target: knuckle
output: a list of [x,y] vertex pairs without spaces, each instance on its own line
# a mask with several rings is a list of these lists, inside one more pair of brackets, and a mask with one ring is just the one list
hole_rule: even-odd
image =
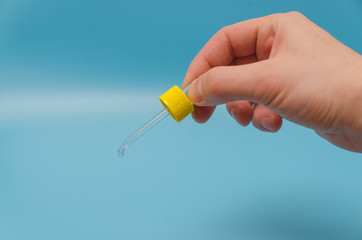
[[231,25],[227,25],[223,27],[218,31],[218,32],[222,34],[223,34],[229,30]]
[[220,88],[221,76],[221,67],[214,67],[208,71],[206,78],[207,79],[205,82],[207,91],[210,93],[216,93],[218,92]]
[[227,30],[227,26],[222,27],[221,29],[219,29],[217,33],[222,34]]
[[217,104],[221,102],[227,102],[225,98],[225,89],[226,87],[224,83],[223,85],[224,79],[222,78],[226,75],[223,74],[224,70],[224,67],[214,67],[207,72],[206,77],[204,82],[203,80],[203,92],[206,97],[207,95],[208,102],[211,104]]
[[285,33],[287,33],[291,28],[295,28],[307,19],[303,14],[297,11],[292,11],[290,12],[278,14],[273,20],[274,20],[274,24],[276,27],[277,25],[279,29]]
[[220,29],[216,32],[215,37],[219,38],[223,38],[230,28],[230,25],[226,26],[225,26]]
[[275,13],[268,16],[270,19],[277,19],[283,16],[284,15],[286,14],[284,13]]
[[292,12],[288,12],[287,15],[288,17],[295,18],[304,18],[304,16],[301,12],[297,11],[290,11]]
[[283,13],[279,13],[271,15],[272,16],[270,17],[276,21],[287,22],[292,21],[299,20],[306,17],[301,13],[297,11],[291,11],[289,12]]
[[[267,73],[261,72],[255,76],[255,82],[254,87],[251,91],[251,98],[259,103],[265,104],[268,105],[275,99],[275,95],[278,90],[276,84],[277,86],[275,79],[277,78],[272,74],[274,73]],[[264,94],[259,94],[262,93]]]

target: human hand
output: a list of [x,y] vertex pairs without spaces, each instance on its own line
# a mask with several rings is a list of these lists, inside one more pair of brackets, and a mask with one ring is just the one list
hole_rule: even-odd
[[216,105],[226,103],[227,110],[236,120],[240,125],[245,126],[252,122],[255,127],[263,131],[272,132],[278,131],[282,124],[282,118],[312,129],[319,135],[337,146],[351,151],[362,152],[362,56],[347,47],[299,13],[292,13],[276,14],[256,19],[249,20],[225,27],[215,34],[192,61],[187,72],[183,83],[184,87],[191,83],[188,94],[195,107],[193,118],[200,123],[206,122],[211,116]]

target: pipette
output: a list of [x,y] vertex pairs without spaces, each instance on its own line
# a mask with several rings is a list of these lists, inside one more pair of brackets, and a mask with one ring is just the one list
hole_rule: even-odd
[[178,86],[174,86],[163,94],[159,98],[165,109],[160,112],[154,117],[137,130],[123,141],[118,151],[118,155],[123,158],[125,150],[133,144],[137,140],[152,128],[169,115],[173,117],[175,121],[179,122],[181,121],[192,112],[194,111],[194,106],[186,95],[189,87],[188,85],[183,91]]

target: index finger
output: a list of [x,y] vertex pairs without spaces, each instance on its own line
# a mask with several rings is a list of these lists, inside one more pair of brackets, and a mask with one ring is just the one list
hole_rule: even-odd
[[265,22],[270,16],[266,17],[258,18],[245,21],[228,26],[225,27],[218,31],[199,52],[191,63],[186,74],[182,87],[184,88],[200,75],[217,66],[228,66],[235,58],[248,56],[256,53],[257,43],[259,28],[263,22]]

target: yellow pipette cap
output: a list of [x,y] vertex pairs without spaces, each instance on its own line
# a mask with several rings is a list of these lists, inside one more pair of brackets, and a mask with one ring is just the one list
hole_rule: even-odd
[[170,115],[178,122],[182,121],[184,118],[194,111],[194,107],[193,105],[185,93],[188,91],[189,85],[183,90],[176,86],[174,86],[162,95],[159,98],[164,107],[164,109],[137,130],[123,141],[122,144],[118,150],[118,155],[123,158],[125,150],[129,147],[138,139],[142,136],[162,120],[169,115]]
[[184,92],[177,86],[174,86],[162,95],[159,98],[161,102],[165,108],[174,119],[178,122],[182,121],[184,118],[194,111],[194,107],[190,100]]

